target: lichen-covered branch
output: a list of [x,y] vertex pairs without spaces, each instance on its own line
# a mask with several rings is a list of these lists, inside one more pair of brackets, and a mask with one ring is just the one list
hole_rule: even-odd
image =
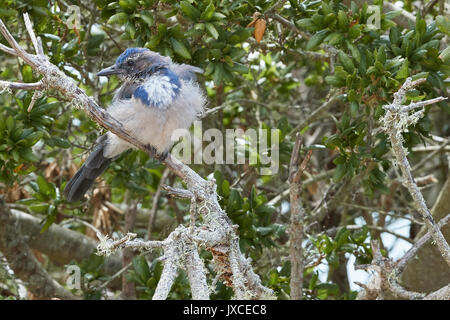
[[[372,241],[373,262],[369,265],[361,266],[356,266],[355,269],[373,269],[375,273],[366,285],[356,283],[365,289],[360,291],[357,297],[358,300],[373,300],[383,298],[387,292],[403,299],[442,299],[450,294],[448,285],[438,290],[427,295],[425,293],[409,291],[402,287],[398,282],[401,274],[409,261],[415,257],[417,252],[433,235],[429,232],[421,238],[404,254],[402,258],[395,262],[383,257],[382,256],[378,245],[376,241]],[[437,223],[437,228],[441,228],[450,221],[450,214]]]
[[[446,99],[441,97],[410,104],[406,106],[402,105],[406,95],[407,91],[426,81],[422,79],[414,81],[409,77],[399,90],[394,95],[394,101],[390,104],[384,106],[386,112],[382,120],[383,128],[390,138],[392,149],[402,173],[403,183],[413,198],[415,208],[421,214],[432,237],[447,264],[450,266],[450,247],[434,220],[422,194],[416,183],[412,174],[412,170],[409,162],[407,158],[407,152],[403,145],[403,141],[402,132],[406,131],[408,126],[414,125],[423,115],[424,111],[423,106],[436,103]],[[419,112],[414,110],[420,108]]]
[[206,274],[206,270],[198,252],[197,246],[191,243],[188,248],[188,252],[186,256],[186,265],[190,267],[186,269],[191,289],[192,295],[193,300],[209,300],[209,290],[207,282]]

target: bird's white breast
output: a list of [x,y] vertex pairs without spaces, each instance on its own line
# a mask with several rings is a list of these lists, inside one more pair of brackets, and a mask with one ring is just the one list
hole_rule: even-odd
[[[144,84],[148,94],[158,101],[171,101],[164,108],[144,104],[141,99],[134,97],[128,100],[116,100],[108,109],[111,115],[122,123],[126,129],[135,137],[144,143],[154,146],[159,152],[163,152],[169,149],[173,143],[171,139],[173,132],[177,129],[188,129],[201,111],[202,112],[206,101],[202,91],[196,82],[180,80],[181,87],[174,100],[169,92],[173,92],[171,80],[165,76],[160,76],[150,80]],[[110,142],[105,152],[105,156],[111,157],[117,155],[132,146],[118,138],[113,133],[108,133]]]

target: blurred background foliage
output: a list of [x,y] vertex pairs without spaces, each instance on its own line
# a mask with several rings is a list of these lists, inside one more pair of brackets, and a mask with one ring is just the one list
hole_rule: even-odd
[[[422,11],[427,2],[404,1],[404,8],[415,15],[415,23],[397,23],[402,13],[382,10],[383,1],[375,1],[381,12],[378,28],[368,22],[371,15],[368,3],[348,1],[173,0],[100,0],[88,1],[0,0],[0,17],[17,39],[32,52],[21,14],[28,11],[49,59],[106,108],[120,83],[113,77],[106,81],[95,76],[97,71],[111,64],[126,47],[145,47],[170,57],[177,62],[195,65],[206,70],[199,80],[207,93],[210,108],[221,106],[220,110],[203,118],[203,129],[217,128],[223,132],[227,129],[272,128],[280,133],[280,167],[276,176],[259,175],[260,162],[254,165],[191,165],[201,176],[215,177],[222,207],[239,227],[241,250],[252,258],[255,270],[280,299],[288,299],[290,270],[288,243],[289,204],[287,196],[289,163],[296,132],[302,131],[305,144],[314,150],[312,159],[304,175],[304,189],[302,196],[307,214],[320,206],[345,186],[349,188],[340,201],[325,216],[306,227],[305,256],[305,299],[352,299],[356,296],[349,286],[347,266],[350,257],[354,255],[358,264],[371,262],[370,239],[379,238],[381,232],[374,227],[384,213],[394,211],[395,215],[385,215],[379,228],[386,229],[400,219],[410,223],[410,240],[417,229],[409,195],[398,184],[398,175],[386,136],[382,133],[378,120],[384,112],[381,106],[392,101],[393,95],[407,77],[426,78],[427,83],[408,93],[408,101],[416,101],[447,94],[450,56],[448,46],[449,22],[438,5]],[[104,131],[83,112],[55,92],[47,91],[28,113],[32,91],[3,92],[0,96],[0,192],[9,203],[42,219],[42,231],[69,218],[83,219],[109,235],[124,232],[124,213],[135,205],[138,215],[135,230],[141,237],[164,239],[177,224],[189,222],[187,201],[160,197],[156,219],[168,217],[166,226],[147,234],[149,213],[165,167],[141,151],[128,151],[112,165],[82,203],[67,203],[62,195],[66,183],[82,163],[95,141]],[[426,115],[404,135],[413,165],[423,159],[424,153],[413,152],[415,146],[436,144],[433,136],[446,137],[450,135],[448,102],[427,107]],[[163,268],[155,252],[134,259],[127,277],[136,284],[137,298],[151,298]],[[35,82],[39,77],[22,61],[0,52],[0,80]],[[448,173],[445,157],[437,155],[419,174],[434,174],[439,182],[423,190],[429,201],[434,200]],[[169,298],[182,299],[191,297],[186,275],[180,272]],[[108,279],[100,272],[101,259],[80,264],[86,279]],[[233,293],[219,280],[212,298],[229,299]],[[72,4],[80,8],[79,25],[68,27]],[[85,289],[84,298],[100,298],[105,292]],[[71,228],[95,237],[89,229],[68,223]],[[177,185],[180,181],[169,175],[166,184]],[[212,257],[208,251],[201,255],[208,262]],[[215,273],[207,262],[212,282]],[[389,246],[383,252],[389,256]]]

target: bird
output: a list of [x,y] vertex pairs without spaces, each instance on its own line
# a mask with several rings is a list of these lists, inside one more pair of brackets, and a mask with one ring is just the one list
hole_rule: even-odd
[[[171,138],[173,132],[178,129],[188,129],[203,111],[206,103],[206,96],[196,80],[196,73],[203,73],[202,69],[191,65],[174,63],[170,57],[164,56],[147,48],[127,48],[116,60],[114,64],[98,72],[96,76],[106,76],[117,75],[123,83],[114,94],[111,104],[107,109],[108,113],[114,118],[121,122],[126,130],[137,139],[148,146],[153,156],[161,161],[165,160],[171,147],[174,142]],[[108,132],[97,139],[95,146],[85,162],[65,186],[64,193],[69,202],[79,201],[94,183],[95,179],[105,171],[111,163],[124,152],[135,147],[111,132]]]

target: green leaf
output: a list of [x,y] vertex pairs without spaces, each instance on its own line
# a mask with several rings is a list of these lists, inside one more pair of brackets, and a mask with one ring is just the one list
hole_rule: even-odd
[[51,184],[46,181],[42,176],[38,176],[36,181],[39,187],[39,193],[49,196],[54,195],[55,197],[56,193],[54,189]]
[[223,79],[224,68],[222,63],[218,63],[216,64],[215,65],[213,79],[213,81],[216,83],[214,84],[218,84],[222,83]]
[[310,290],[314,290],[316,286],[318,279],[318,274],[316,271],[312,276],[308,286]]
[[40,233],[44,233],[54,222],[56,220],[56,216],[54,215],[50,215],[52,216],[48,216],[45,220],[45,222],[43,226],[40,231]]
[[197,20],[198,19],[200,15],[200,11],[189,3],[188,1],[181,1],[180,6],[180,8],[185,15],[193,20]]
[[402,15],[402,14],[401,10],[396,10],[394,11],[390,11],[386,13],[385,14],[385,19],[387,19],[391,20],[401,15]]
[[429,72],[421,72],[419,73],[418,73],[412,76],[412,79],[413,81],[424,78],[428,78],[429,74]]
[[323,42],[325,42],[331,45],[336,45],[340,43],[341,43],[344,38],[344,35],[340,32],[333,32],[324,39]]
[[218,39],[219,35],[218,31],[216,29],[212,23],[206,23],[205,25],[206,29],[211,36],[215,39]]
[[214,71],[217,63],[215,62],[210,62],[207,66],[205,70],[205,76],[210,76]]
[[232,71],[243,74],[247,74],[249,71],[249,67],[246,66],[240,63],[237,63],[235,62],[232,67]]
[[231,58],[235,61],[240,59],[246,55],[247,53],[244,49],[233,47],[230,52],[229,54]]
[[233,212],[239,207],[241,201],[241,197],[239,193],[236,189],[232,189],[229,196],[227,205],[227,209]]
[[361,54],[358,48],[353,44],[349,42],[347,42],[347,46],[351,52],[353,58],[357,63],[361,63]]
[[336,15],[334,13],[330,13],[326,15],[324,21],[325,25],[329,27],[327,28],[333,29],[333,28],[336,23]]
[[318,27],[316,26],[311,18],[304,18],[306,19],[301,19],[296,22],[297,26],[301,29],[303,29],[312,32],[318,30]]
[[152,15],[150,14],[145,13],[138,15],[150,28],[153,24],[154,20]]
[[409,70],[408,66],[409,64],[408,59],[405,59],[402,64],[398,72],[397,71],[396,79],[405,79],[407,78],[409,74]]
[[440,59],[442,59],[445,64],[450,64],[450,46],[446,47],[439,55]]
[[237,44],[243,42],[248,39],[251,35],[253,31],[253,28],[243,28],[239,29],[235,32],[228,38],[228,42],[231,44]]
[[358,23],[357,25],[355,25],[349,29],[348,34],[350,38],[351,39],[355,39],[359,37],[361,33],[360,26]]
[[340,181],[346,174],[346,166],[343,164],[339,164],[335,169],[334,173],[333,174],[333,180],[336,182]]
[[391,44],[395,44],[395,45],[399,44],[401,34],[399,30],[395,27],[394,27],[390,29],[390,31],[389,36]]
[[119,0],[119,4],[121,8],[128,12],[133,12],[136,8],[137,4],[135,0]]
[[343,244],[348,242],[348,238],[351,232],[344,227],[339,230],[335,237],[336,247],[337,249],[341,247]]
[[6,128],[6,121],[4,116],[0,111],[0,133],[2,133]]
[[222,185],[222,193],[223,197],[229,197],[230,193],[230,185],[228,181],[227,180],[223,180]]
[[334,296],[339,294],[339,289],[337,285],[336,284],[328,283],[322,283],[316,286],[317,294],[317,298],[322,300],[326,299],[330,296]]
[[348,23],[349,23],[347,15],[343,10],[339,10],[338,15],[338,25],[341,30],[346,30],[347,26],[348,28]]
[[337,269],[339,266],[339,258],[335,251],[332,251],[326,258],[326,259],[329,265],[332,269]]
[[202,13],[200,17],[200,19],[208,21],[213,17],[215,11],[215,7],[213,3],[211,1],[206,8]]
[[18,14],[16,10],[12,9],[0,8],[0,17],[17,16]]
[[227,16],[219,12],[214,12],[213,16],[213,20],[215,20],[216,21],[225,19]]
[[334,12],[332,8],[326,1],[323,1],[321,2],[322,6],[321,5],[322,12],[325,16],[326,15]]
[[450,19],[441,15],[440,15],[436,17],[436,24],[440,31],[444,33],[448,36],[450,36]]
[[382,64],[383,65],[385,64],[386,60],[386,48],[383,44],[383,46],[379,47],[377,52],[377,56],[376,60]]
[[24,82],[29,83],[33,81],[33,77],[32,68],[28,65],[24,65],[22,68],[22,72],[21,70],[23,80]]
[[355,249],[356,249],[354,244],[349,243],[345,243],[340,246],[340,251],[351,253],[355,251]]
[[144,256],[136,256],[132,261],[133,266],[134,270],[138,276],[142,283],[146,283],[151,276],[150,270],[147,262]]
[[355,68],[351,58],[341,50],[338,53],[338,57],[345,70],[349,73],[352,74]]
[[157,36],[152,36],[149,41],[145,44],[145,48],[146,47],[152,50],[156,50],[161,40],[161,38]]
[[329,31],[327,30],[321,30],[313,35],[309,40],[306,46],[306,50],[310,50],[313,49],[322,43],[322,42],[329,33]]
[[354,101],[350,103],[350,112],[352,116],[352,117],[356,117],[358,114],[359,108],[359,104],[355,101]]
[[192,58],[190,53],[186,47],[183,43],[173,38],[170,38],[170,41],[173,49],[176,54],[185,59],[189,60]]
[[270,227],[257,227],[256,230],[257,233],[262,236],[267,236],[271,234],[272,232],[273,234],[273,229]]
[[133,23],[130,21],[129,20],[126,24],[125,29],[126,33],[130,36],[131,39],[133,39],[135,38],[136,30]]
[[11,133],[15,126],[15,122],[12,116],[11,115],[7,117],[6,122],[6,129]]
[[62,39],[58,36],[53,34],[47,33],[43,33],[39,35],[41,36],[45,39],[53,41],[60,42],[61,40]]
[[20,156],[24,159],[31,162],[35,162],[39,161],[39,158],[35,155],[33,153],[31,148],[27,148],[20,152]]
[[128,14],[124,13],[125,12],[120,12],[110,17],[107,22],[109,24],[117,24],[121,25],[125,24],[128,20]]
[[61,148],[69,148],[71,147],[71,143],[67,140],[59,137],[54,136],[56,137],[52,137],[52,140],[55,146],[57,146]]
[[367,225],[364,225],[361,229],[355,230],[351,235],[351,237],[356,243],[361,244],[366,240],[369,231]]

